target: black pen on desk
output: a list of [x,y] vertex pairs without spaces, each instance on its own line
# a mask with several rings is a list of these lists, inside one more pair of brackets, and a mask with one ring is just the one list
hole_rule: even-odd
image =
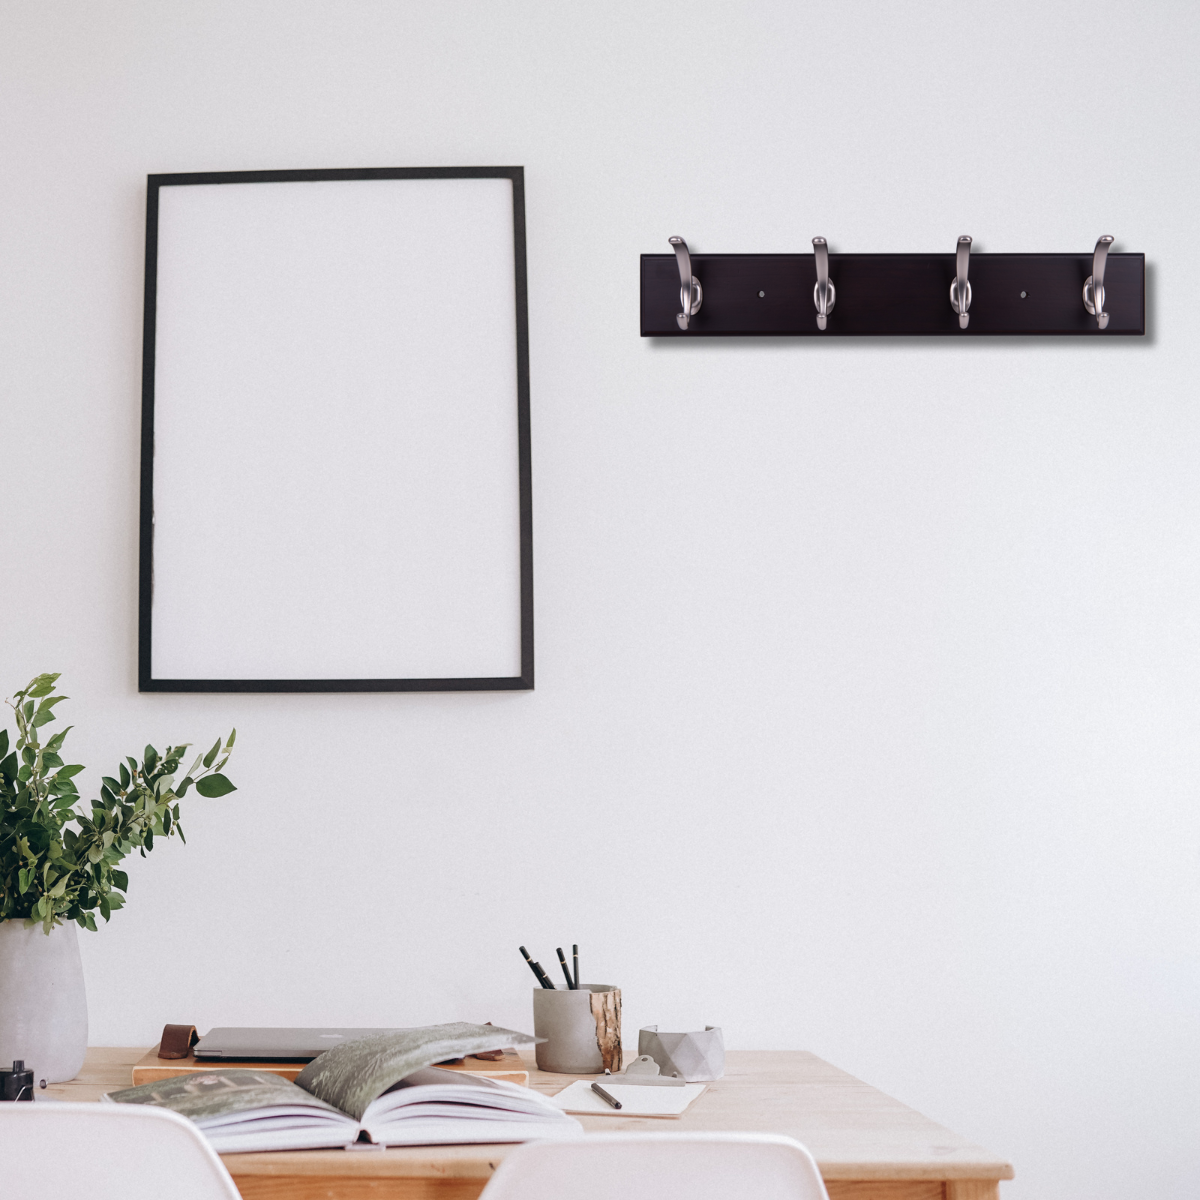
[[573,943],[573,975],[575,988],[578,989],[580,984],[579,967],[579,962],[578,945]]
[[564,952],[561,948],[557,948],[556,950],[565,979],[569,990],[575,990],[577,985],[573,980],[565,958]]
[[590,1088],[606,1102],[615,1109],[620,1109],[623,1107],[622,1103],[605,1090],[598,1083],[593,1082]]

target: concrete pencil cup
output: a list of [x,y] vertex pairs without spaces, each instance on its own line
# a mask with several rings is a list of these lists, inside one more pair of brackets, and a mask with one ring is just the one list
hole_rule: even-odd
[[568,1074],[601,1074],[604,1070],[619,1071],[622,1065],[621,1034],[621,994],[619,989],[606,984],[592,984],[569,990],[536,988],[533,993],[534,1036],[547,1039],[536,1046],[536,1064],[543,1071]]

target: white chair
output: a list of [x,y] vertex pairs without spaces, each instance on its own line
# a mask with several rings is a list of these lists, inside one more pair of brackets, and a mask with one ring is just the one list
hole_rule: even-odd
[[89,1200],[241,1200],[230,1174],[194,1124],[171,1111],[146,1106],[109,1103],[58,1103],[37,1101],[0,1103],[0,1194],[7,1200],[45,1200],[52,1197],[85,1197]]
[[522,1145],[506,1157],[483,1191],[481,1200],[740,1200],[829,1200],[813,1156],[799,1143],[787,1137],[765,1134],[733,1133],[623,1134],[596,1134],[578,1139],[535,1142]]

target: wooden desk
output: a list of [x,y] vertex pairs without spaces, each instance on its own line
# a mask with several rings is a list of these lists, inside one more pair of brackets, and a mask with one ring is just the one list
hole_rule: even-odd
[[[806,1145],[815,1156],[832,1200],[999,1200],[999,1181],[1013,1178],[1011,1165],[808,1052],[728,1052],[726,1077],[712,1085],[680,1120],[581,1117],[588,1131],[755,1131],[788,1134]],[[226,1155],[222,1157],[246,1200],[475,1200],[510,1145],[394,1148],[384,1152],[304,1151]],[[79,1079],[47,1088],[47,1096],[71,1100],[96,1100],[104,1092],[129,1086],[132,1066],[143,1049],[91,1049]],[[529,1085],[547,1093],[555,1093],[575,1078],[532,1070]]]

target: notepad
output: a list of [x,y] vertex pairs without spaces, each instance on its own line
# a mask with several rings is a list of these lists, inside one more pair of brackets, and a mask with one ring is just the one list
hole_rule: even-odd
[[699,1083],[687,1084],[682,1087],[652,1087],[615,1082],[603,1076],[599,1081],[606,1091],[622,1103],[622,1109],[614,1109],[591,1089],[591,1080],[578,1080],[551,1098],[552,1103],[567,1113],[624,1117],[679,1117],[706,1089],[707,1084]]

